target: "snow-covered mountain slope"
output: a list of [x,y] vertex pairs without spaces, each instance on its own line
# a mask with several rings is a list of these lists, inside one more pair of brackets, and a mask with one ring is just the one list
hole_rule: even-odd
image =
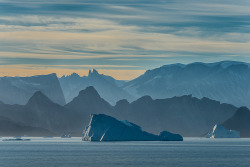
[[221,61],[223,62],[211,63],[194,63],[185,65],[183,64],[177,64],[167,65],[151,70],[146,71],[143,75],[133,80],[126,83],[123,88],[131,94],[137,97],[140,97],[144,95],[149,95],[153,98],[164,98],[192,94],[192,96],[199,98],[206,97],[226,103],[232,104],[238,106],[246,106],[250,107],[250,69],[249,64],[240,62],[228,61]]

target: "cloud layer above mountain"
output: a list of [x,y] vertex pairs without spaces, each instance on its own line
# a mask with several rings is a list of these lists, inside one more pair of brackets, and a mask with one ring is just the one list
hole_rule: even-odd
[[223,60],[234,60],[250,62],[250,2],[243,0],[236,1],[228,0],[217,1],[213,0],[207,2],[194,0],[187,1],[181,0],[162,0],[158,1],[140,0],[107,0],[103,1],[97,0],[65,0],[61,1],[51,0],[38,1],[32,0],[17,1],[13,0],[0,0],[0,63],[1,75],[17,75],[16,71],[20,70],[21,75],[44,73],[55,71],[59,74],[67,73],[94,68],[105,70],[111,73],[119,71],[125,75],[119,79],[130,79],[150,68],[154,68],[162,65],[176,62],[185,63],[196,61],[211,62]]

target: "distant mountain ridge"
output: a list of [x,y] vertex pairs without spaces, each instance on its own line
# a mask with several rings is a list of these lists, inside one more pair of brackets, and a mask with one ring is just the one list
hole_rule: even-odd
[[37,91],[41,91],[53,101],[56,103],[63,105],[65,104],[65,99],[58,79],[56,75],[57,74],[51,74],[47,75],[40,75],[29,77],[1,77],[0,80],[0,101],[1,101],[8,104],[22,104],[22,105],[26,104],[30,97]]
[[184,68],[187,66],[200,64],[203,65],[210,67],[213,67],[219,65],[224,68],[226,68],[232,65],[242,65],[240,64],[247,65],[249,68],[250,66],[250,64],[248,63],[236,61],[221,61],[219,62],[209,63],[197,62],[186,64],[178,63],[174,64],[164,65],[161,67],[165,68],[163,67],[178,66]]
[[249,64],[241,62],[227,61],[221,61],[223,62],[209,63],[193,63],[185,65],[183,64],[174,64],[162,66],[162,67],[147,71],[142,75],[135,79],[128,82],[124,84],[123,89],[127,91],[131,94],[136,97],[140,97],[146,95],[150,95],[153,99],[163,98],[167,98],[175,96],[179,96],[192,94],[192,96],[199,98],[207,97],[221,102],[235,105],[239,107],[244,106],[250,107],[249,98],[250,100],[250,71]]
[[69,102],[78,95],[79,91],[83,90],[89,86],[94,86],[100,94],[100,96],[113,105],[119,100],[126,99],[131,102],[143,96],[148,95],[155,99],[160,99],[192,94],[192,96],[199,98],[205,97],[225,103],[232,104],[238,107],[243,106],[250,107],[249,98],[250,100],[250,66],[248,63],[233,61],[220,61],[222,62],[208,63],[197,62],[188,64],[179,64],[181,63],[165,65],[161,67],[146,71],[144,74],[130,81],[123,81],[117,80],[110,76],[99,74],[97,70],[89,70],[88,76],[80,77],[78,74],[74,73],[68,76],[57,78],[56,74],[42,75],[27,77],[0,77],[0,101],[9,104],[20,104],[24,105],[35,91],[41,91],[54,102],[63,105]]
[[94,70],[89,70],[89,72],[88,76],[86,76],[80,77],[78,74],[74,73],[68,76],[64,76],[60,78],[59,79],[61,85],[65,96],[66,100],[67,103],[71,101],[72,99],[78,95],[79,91],[83,90],[89,86],[94,86],[96,90],[100,93],[100,96],[104,98],[107,101],[112,104],[115,104],[118,100],[125,99],[123,98],[130,100],[134,99],[134,97],[120,87],[126,82],[122,81],[116,80],[110,76],[102,75],[104,74],[99,74],[97,70],[93,69]]

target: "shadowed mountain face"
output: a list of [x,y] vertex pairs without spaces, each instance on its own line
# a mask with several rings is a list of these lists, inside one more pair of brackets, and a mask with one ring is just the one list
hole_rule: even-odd
[[112,77],[100,74],[95,70],[93,68],[93,71],[90,70],[88,76],[81,77],[77,74],[72,74],[72,75],[60,78],[59,79],[61,85],[66,99],[66,102],[70,102],[73,98],[77,96],[79,92],[80,91],[88,87],[89,86],[94,86],[98,92],[99,92],[101,97],[108,101],[111,104],[115,104],[118,100],[125,99],[126,99],[130,100],[134,98],[128,93],[121,88],[120,87],[126,82],[122,81],[116,80]]
[[241,137],[245,137],[249,138],[250,136],[250,111],[249,109],[245,107],[240,107],[233,116],[222,124],[224,126],[228,129],[240,131],[240,135]]
[[27,126],[20,124],[16,123],[9,119],[8,118],[0,117],[0,136],[23,136],[24,134],[30,136],[44,136],[53,135],[55,134],[45,129],[41,128],[34,127],[28,126]]
[[[77,129],[80,133],[81,128],[77,125],[79,125],[81,121],[77,119],[78,117],[77,113],[72,113],[68,110],[62,106],[53,102],[46,96],[41,92],[39,91],[32,96],[26,105],[10,105],[1,103],[0,106],[0,116],[3,116],[8,118],[15,122],[28,126],[37,127],[45,129],[47,129],[52,132],[59,134],[59,133],[68,132],[75,132]],[[73,125],[72,122],[76,122]]]
[[[73,110],[81,114],[86,114],[90,115],[92,113],[97,114],[98,113],[104,113],[112,111],[112,106],[102,98],[101,97],[98,93],[93,86],[89,86],[84,90],[80,91],[77,97],[75,97],[72,101],[65,105],[66,108]],[[91,113],[86,113],[86,111],[90,111]]]
[[55,133],[56,134],[66,133],[70,133],[74,135],[81,136],[83,128],[89,123],[91,113],[109,113],[113,111],[111,105],[103,99],[100,96],[97,92],[93,87],[89,87],[84,90],[80,92],[78,96],[65,106],[59,105],[53,102],[46,96],[40,91],[36,92],[30,99],[26,105],[11,105],[0,103],[0,115],[8,118],[12,120],[17,123],[20,123],[24,125],[43,128]]
[[88,125],[90,118],[89,114],[107,114],[122,120],[127,120],[141,126],[143,130],[157,134],[162,131],[165,130],[180,134],[186,136],[200,136],[210,130],[216,124],[220,124],[232,116],[238,108],[231,105],[225,104],[220,104],[219,102],[205,98],[199,99],[189,96],[175,97],[167,99],[154,100],[149,96],[145,96],[131,103],[126,100],[121,100],[113,107],[101,97],[93,87],[89,87],[84,90],[79,92],[78,96],[65,106],[61,106],[53,102],[41,92],[36,92],[25,106],[19,105],[11,105],[0,103],[0,115],[8,118],[14,121],[28,126],[39,127],[50,130],[51,132],[58,133],[69,132],[80,136],[83,128]]
[[85,124],[85,127],[88,123],[90,118],[90,114],[110,113],[112,113],[113,109],[113,108],[110,104],[100,97],[100,96],[93,86],[89,86],[84,90],[80,91],[77,97],[75,97],[72,101],[65,105],[65,107],[69,110],[73,111],[81,115],[82,117],[82,122],[86,123]]
[[238,108],[228,104],[220,104],[219,102],[206,98],[198,99],[191,96],[186,96],[176,97],[165,99],[160,99],[154,100],[149,96],[145,96],[131,103],[124,100],[123,101],[119,101],[115,107],[115,112],[113,116],[120,119],[125,119],[135,123],[140,126],[146,131],[157,134],[161,131],[166,130],[186,136],[200,136],[204,134],[210,130],[215,124],[222,123],[233,115]]
[[56,75],[57,74],[51,74],[49,75],[41,75],[30,77],[4,77],[0,78],[0,101],[1,101],[7,104],[22,104],[22,105],[26,104],[30,97],[37,91],[41,91],[47,96],[54,102],[63,105],[65,104],[65,101],[63,93],[60,84]]
[[131,94],[137,97],[148,95],[155,99],[186,95],[192,94],[192,96],[199,98],[205,97],[225,103],[232,104],[238,106],[246,106],[250,107],[249,98],[250,100],[250,70],[249,65],[245,63],[228,61],[213,63],[194,63],[186,65],[180,64],[176,64],[163,66],[152,70],[148,70],[146,73],[135,79],[126,83],[123,87],[125,91],[126,90]]

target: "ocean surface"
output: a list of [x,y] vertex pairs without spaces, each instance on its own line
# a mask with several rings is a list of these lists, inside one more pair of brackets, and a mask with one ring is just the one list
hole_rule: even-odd
[[193,138],[184,138],[184,142],[84,142],[79,138],[61,139],[63,138],[30,138],[32,141],[1,141],[5,138],[0,138],[0,167],[111,167],[115,166],[142,167],[208,167],[250,167],[250,139],[215,139]]

